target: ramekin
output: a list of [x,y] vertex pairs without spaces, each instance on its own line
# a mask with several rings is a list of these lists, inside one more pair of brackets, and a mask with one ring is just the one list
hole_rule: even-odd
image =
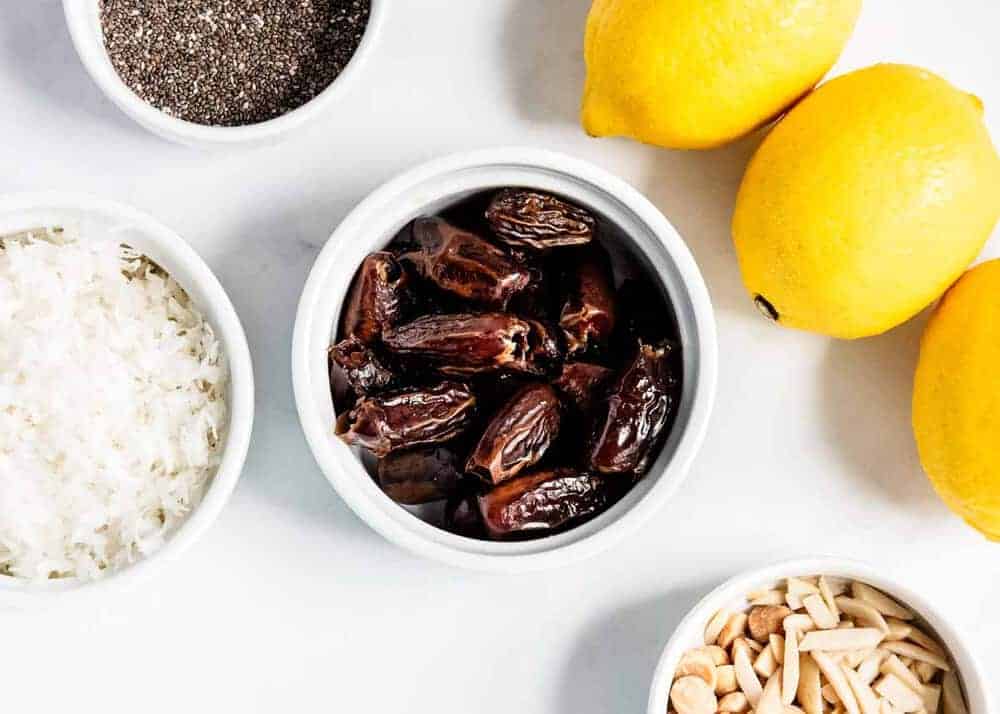
[[735,611],[747,609],[746,594],[755,590],[772,587],[789,576],[824,575],[861,581],[880,590],[911,609],[938,637],[954,661],[967,698],[970,714],[989,714],[995,711],[989,705],[995,702],[990,691],[990,684],[976,658],[966,644],[967,638],[954,627],[945,611],[899,579],[889,576],[867,563],[833,558],[820,557],[780,562],[739,575],[724,583],[701,600],[682,620],[665,646],[654,673],[647,706],[647,714],[667,714],[670,685],[681,656],[691,648],[703,646],[705,627],[714,614],[724,608]]
[[8,576],[0,576],[0,606],[23,608],[66,601],[72,597],[99,596],[110,590],[128,588],[155,575],[170,561],[176,559],[202,536],[222,512],[242,471],[250,440],[254,411],[254,381],[248,344],[237,313],[219,281],[198,254],[178,235],[149,215],[118,203],[77,194],[56,193],[11,194],[0,198],[0,235],[8,235],[27,228],[68,224],[80,228],[80,241],[106,238],[113,229],[114,236],[150,257],[178,281],[210,322],[225,352],[230,372],[229,399],[229,426],[221,462],[201,501],[157,552],[100,579],[87,581],[70,578],[37,583]]
[[100,21],[99,0],[63,0],[65,16],[73,43],[86,70],[108,98],[130,117],[148,130],[168,140],[202,149],[221,150],[242,145],[262,145],[275,143],[296,129],[314,120],[333,106],[362,72],[376,45],[389,0],[371,0],[369,21],[362,39],[354,55],[342,72],[327,88],[307,103],[276,118],[255,124],[232,127],[208,126],[187,121],[168,115],[140,98],[121,79],[108,56]]
[[[298,310],[292,348],[294,390],[301,424],[318,465],[342,498],[370,526],[391,541],[418,554],[460,567],[507,573],[562,566],[597,553],[628,536],[665,503],[684,478],[705,434],[715,393],[717,374],[716,327],[708,292],[690,251],[670,223],[649,201],[627,183],[590,164],[564,155],[530,148],[500,148],[445,157],[415,168],[373,192],[342,221],[317,259],[303,291]],[[385,246],[403,225],[419,215],[434,213],[473,193],[505,186],[527,186],[560,194],[594,209],[622,229],[664,287],[675,309],[683,350],[684,386],[675,424],[655,464],[625,498],[599,517],[557,535],[524,542],[487,542],[454,535],[421,520],[381,493],[352,450],[333,435],[335,416],[330,397],[327,355],[346,293],[357,268],[366,255]]]

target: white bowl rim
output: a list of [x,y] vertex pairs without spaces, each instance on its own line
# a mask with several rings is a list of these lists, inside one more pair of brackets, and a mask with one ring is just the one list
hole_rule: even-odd
[[[489,572],[518,573],[563,566],[599,553],[636,530],[667,501],[686,476],[704,438],[715,396],[717,380],[717,344],[715,321],[708,290],[691,253],[675,229],[653,204],[628,183],[588,162],[548,150],[514,146],[478,150],[439,157],[407,171],[370,193],[342,220],[321,251],[306,282],[298,308],[292,346],[293,383],[300,424],[319,467],[341,497],[361,519],[388,540],[416,554],[454,566]],[[644,497],[618,518],[594,533],[543,550],[539,544],[574,532],[533,541],[506,543],[478,541],[453,535],[416,518],[407,519],[408,527],[388,515],[388,507],[400,508],[385,498],[374,503],[358,486],[356,474],[321,456],[331,437],[321,419],[316,418],[310,405],[311,366],[310,339],[320,294],[337,259],[342,237],[355,234],[374,207],[407,195],[412,188],[428,180],[469,169],[511,167],[571,177],[611,196],[648,225],[675,265],[689,299],[697,330],[699,366],[697,386],[686,428],[667,467],[673,478],[660,478]]]
[[[735,575],[708,593],[689,611],[675,628],[663,649],[654,671],[647,704],[647,714],[665,714],[668,710],[669,689],[678,660],[683,653],[692,647],[686,631],[703,632],[709,618],[722,607],[755,589],[789,576],[827,575],[859,580],[879,589],[913,610],[934,629],[953,658],[959,661],[959,674],[965,684],[971,714],[990,714],[992,698],[988,681],[977,658],[966,644],[968,638],[943,615],[944,611],[897,577],[887,575],[868,562],[825,556],[780,561]],[[970,692],[970,682],[978,688]]]
[[80,193],[52,191],[0,195],[0,216],[14,212],[38,210],[53,211],[62,210],[101,213],[130,224],[193,276],[199,290],[214,307],[212,325],[226,352],[230,375],[229,429],[222,461],[201,501],[157,552],[98,580],[82,581],[72,578],[37,583],[7,576],[0,577],[0,606],[20,609],[59,604],[72,600],[95,599],[111,592],[130,589],[156,575],[167,563],[177,559],[205,533],[223,511],[241,474],[250,443],[254,413],[254,379],[250,352],[244,330],[234,307],[218,279],[200,256],[183,238],[149,214],[121,203]]
[[363,37],[351,59],[334,81],[310,101],[275,118],[258,123],[231,127],[199,124],[168,115],[142,99],[126,85],[110,62],[102,34],[93,31],[89,18],[90,9],[101,0],[63,0],[64,13],[72,41],[82,63],[93,80],[114,104],[137,123],[170,140],[195,146],[215,146],[219,147],[268,142],[296,129],[312,120],[331,106],[353,85],[367,63],[381,35],[389,0],[371,0],[369,19]]

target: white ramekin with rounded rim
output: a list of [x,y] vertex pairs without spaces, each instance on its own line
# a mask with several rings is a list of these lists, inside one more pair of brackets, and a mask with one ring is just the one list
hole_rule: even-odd
[[168,562],[178,557],[203,535],[223,510],[242,471],[250,440],[254,410],[254,381],[248,344],[237,313],[219,281],[201,258],[181,237],[149,215],[124,205],[79,194],[54,193],[0,195],[0,237],[26,229],[57,225],[70,225],[79,230],[80,241],[112,238],[128,244],[150,257],[179,282],[211,324],[227,358],[230,374],[229,399],[229,425],[222,460],[201,501],[159,550],[147,557],[97,580],[60,579],[37,583],[8,576],[0,576],[0,606],[22,608],[61,603],[67,600],[101,596],[111,590],[123,589],[154,576]]
[[276,118],[255,124],[231,127],[202,125],[170,116],[143,100],[122,81],[108,56],[100,21],[99,0],[63,0],[65,15],[71,37],[83,65],[108,98],[130,117],[148,130],[168,140],[202,149],[221,150],[238,146],[275,143],[292,131],[316,118],[335,104],[362,71],[377,42],[389,0],[371,0],[369,22],[356,52],[339,76],[323,91],[307,103]]
[[711,617],[721,609],[744,610],[749,606],[745,595],[755,590],[772,587],[787,577],[823,575],[861,581],[875,587],[911,609],[940,640],[950,653],[966,695],[970,714],[989,714],[997,710],[991,708],[990,684],[961,633],[957,631],[944,611],[905,583],[878,570],[873,565],[851,560],[823,557],[780,562],[736,576],[709,593],[689,612],[677,627],[665,647],[655,670],[648,700],[647,714],[667,714],[670,687],[676,668],[683,654],[691,648],[704,646],[704,631]]
[[[445,157],[412,169],[369,195],[340,224],[317,259],[300,300],[293,339],[292,358],[294,389],[301,424],[318,465],[344,500],[370,526],[391,541],[418,554],[458,566],[497,572],[518,572],[560,566],[600,552],[631,533],[663,505],[684,478],[703,439],[715,393],[717,373],[716,328],[708,291],[688,248],[664,216],[631,185],[588,163],[560,154],[530,148],[501,148]],[[506,186],[527,186],[559,194],[592,208],[631,237],[632,245],[659,278],[676,311],[683,354],[683,388],[676,421],[659,457],[641,482],[607,512],[566,532],[540,539],[520,542],[490,542],[456,536],[421,520],[381,493],[352,450],[333,435],[335,416],[330,396],[327,351],[335,332],[341,307],[356,269],[367,254],[383,247],[413,217],[436,212],[471,194]]]

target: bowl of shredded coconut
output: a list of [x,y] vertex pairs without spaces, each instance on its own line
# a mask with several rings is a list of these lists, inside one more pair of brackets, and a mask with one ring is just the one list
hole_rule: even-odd
[[211,270],[181,238],[149,216],[114,203],[61,193],[0,197],[0,603],[27,604],[72,591],[94,592],[146,577],[197,539],[220,513],[234,487],[245,460],[253,417],[253,380],[247,341],[233,306]]

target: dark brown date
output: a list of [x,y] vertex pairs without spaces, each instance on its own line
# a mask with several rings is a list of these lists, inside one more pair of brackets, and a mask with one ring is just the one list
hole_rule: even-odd
[[506,370],[535,374],[545,371],[536,361],[539,351],[544,352],[551,347],[545,339],[539,336],[530,322],[505,313],[426,315],[412,322],[387,330],[383,336],[383,343],[393,354],[433,369],[444,375],[464,376]]
[[357,396],[363,397],[388,389],[396,383],[397,377],[379,358],[372,347],[364,344],[359,338],[352,336],[342,340],[330,348],[330,359],[337,365]]
[[385,251],[369,254],[362,263],[352,285],[344,311],[341,326],[341,335],[345,337],[354,336],[367,345],[373,344],[385,328],[400,321],[408,300],[408,275],[393,255]]
[[445,442],[462,433],[474,416],[476,398],[465,385],[454,382],[444,382],[432,388],[403,390],[394,393],[363,398],[353,408],[338,419],[336,434],[348,444],[361,446],[382,457],[395,450]]
[[523,370],[535,374],[550,374],[557,373],[565,357],[565,350],[558,329],[547,322],[537,320],[525,319],[530,327],[528,338],[528,351],[529,369]]
[[485,539],[487,535],[475,493],[468,489],[464,489],[452,495],[448,500],[445,507],[443,524],[445,529],[454,534],[470,538]]
[[418,505],[446,499],[459,487],[463,475],[460,466],[460,460],[453,450],[440,446],[392,452],[378,462],[378,482],[383,491],[395,501],[405,505]]
[[675,406],[675,379],[668,361],[672,345],[653,346],[640,342],[634,359],[624,369],[609,392],[606,411],[602,418],[597,419],[589,450],[589,465],[592,470],[602,473],[633,473],[641,475]]
[[522,189],[505,189],[496,194],[486,210],[486,217],[497,237],[502,241],[512,246],[543,250],[556,247],[589,243],[593,238],[596,221],[589,212],[544,193]]
[[605,347],[614,329],[616,318],[615,302],[610,265],[607,255],[596,245],[577,252],[567,275],[566,284],[567,292],[560,316],[559,324],[565,334],[568,352],[572,355]]
[[411,266],[418,274],[444,291],[491,309],[504,309],[513,296],[528,286],[530,279],[527,269],[502,250],[470,232],[464,231],[439,218],[426,217],[416,219],[411,227],[414,250],[400,254],[400,261]]
[[486,482],[495,485],[512,478],[538,462],[558,435],[561,417],[559,399],[554,389],[546,384],[531,384],[522,388],[494,416],[469,457],[465,467],[467,472],[477,475]]
[[612,370],[599,365],[584,362],[564,363],[560,376],[552,383],[560,393],[581,415],[586,416],[590,415],[596,402],[603,393],[604,388],[608,383],[613,374]]
[[569,468],[557,468],[524,475],[506,482],[479,497],[480,512],[490,537],[497,539],[528,535],[544,535],[565,526],[577,523],[602,511],[613,501],[612,489],[606,479],[600,475],[577,471]]

